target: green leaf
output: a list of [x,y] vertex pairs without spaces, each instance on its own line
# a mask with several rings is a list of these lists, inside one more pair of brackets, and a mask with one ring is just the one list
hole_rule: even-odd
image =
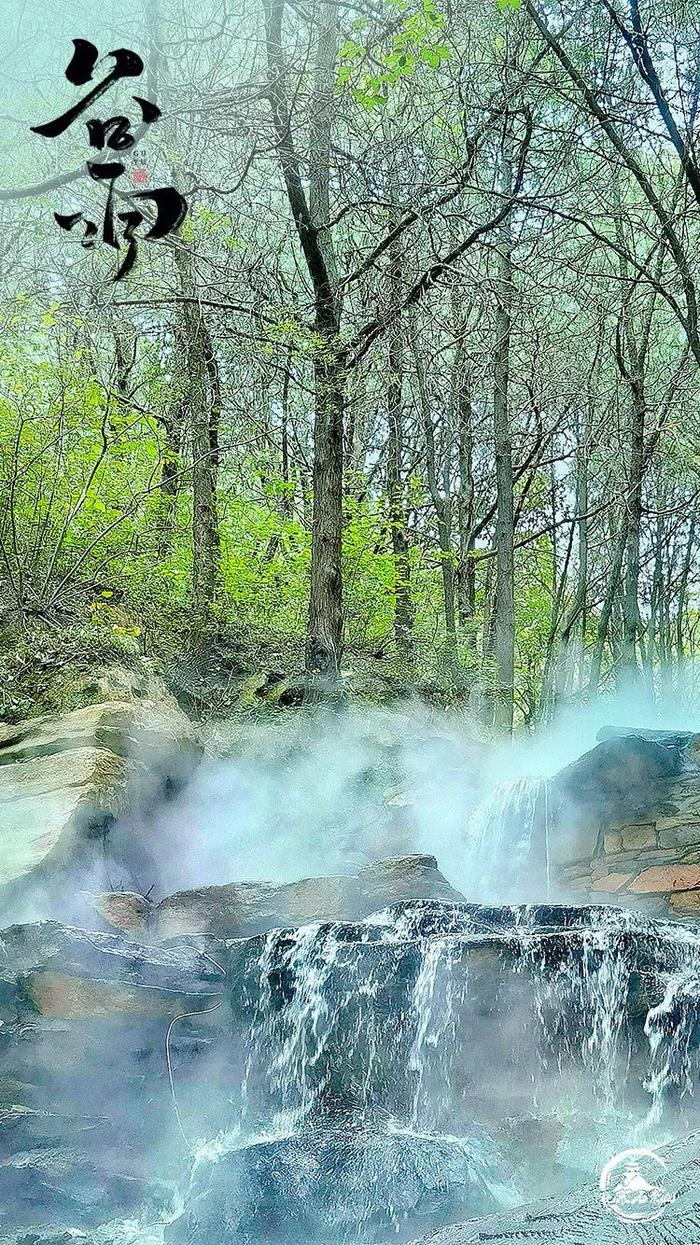
[[518,10],[521,6],[521,0],[497,0],[498,8],[501,10]]

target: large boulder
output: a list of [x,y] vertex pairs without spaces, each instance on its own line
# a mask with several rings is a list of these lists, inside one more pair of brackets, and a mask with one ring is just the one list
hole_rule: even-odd
[[[73,1147],[60,1145],[17,1151],[0,1160],[0,1197],[5,1222],[29,1227],[37,1223],[98,1225],[116,1214],[126,1214],[148,1202],[155,1210],[166,1211],[171,1202],[171,1191],[156,1180],[140,1179],[114,1156],[109,1165],[96,1162],[88,1146]],[[31,1232],[24,1236],[25,1245],[34,1245],[35,1238]]]
[[[426,900],[402,903],[357,922],[311,924],[217,944],[211,935],[155,945],[50,923],[10,927],[0,935],[0,1186],[7,1212],[0,1230],[50,1240],[49,1222],[98,1242],[140,1245],[150,1236],[105,1235],[107,1220],[157,1222],[163,1182],[173,1180],[173,1199],[166,1212],[172,1245],[236,1239],[243,1245],[377,1241],[410,1239],[435,1227],[558,1187],[565,1192],[590,1176],[601,1159],[598,1127],[619,1119],[627,1132],[653,1107],[664,1128],[680,1133],[698,1119],[696,1103],[681,1087],[694,1083],[700,1066],[699,943],[686,929],[605,907],[488,907]],[[193,1172],[188,1147],[198,1156]]]
[[105,748],[79,745],[65,749],[58,763],[56,754],[35,752],[17,756],[17,745],[10,745],[6,753],[0,740],[0,757],[5,763],[0,766],[0,886],[69,863],[85,842],[100,831],[100,827],[124,807],[129,774],[128,761]]
[[190,1008],[204,1008],[221,995],[222,970],[196,949],[185,945],[141,947],[118,935],[84,931],[53,922],[14,926],[2,931],[0,963],[0,1000],[4,1000],[4,1011],[31,1024],[33,1016],[47,1016],[65,1019],[140,1016],[171,1017]]
[[14,725],[0,724],[0,764],[37,757],[60,754],[82,747],[100,747],[122,757],[133,759],[144,754],[149,759],[172,750],[184,748],[201,754],[196,731],[171,699],[164,702],[145,700],[103,702],[82,707],[69,713],[32,718]]
[[3,1230],[25,1226],[29,1242],[36,1226],[80,1232],[121,1215],[129,1219],[145,1208],[154,1216],[171,1214],[174,1176],[183,1151],[169,1079],[169,1067],[175,1068],[185,1105],[190,1072],[200,1095],[202,1067],[214,1035],[224,971],[208,956],[189,946],[145,947],[120,937],[46,922],[10,927],[0,937],[0,1192]]
[[638,733],[623,737],[612,737],[601,742],[558,773],[551,782],[551,806],[557,828],[551,838],[552,856],[557,864],[595,857],[601,852],[603,835],[611,828],[624,824],[640,825],[649,821],[668,799],[672,781],[683,773],[684,763],[681,749],[677,745],[646,738]]
[[6,1233],[0,1227],[0,1245],[163,1245],[163,1225],[155,1219],[152,1225],[131,1216],[125,1219],[112,1220],[84,1231],[75,1227],[64,1227],[47,1224],[38,1225],[34,1222],[29,1233],[25,1228]]
[[[103,870],[104,844],[119,814],[131,803],[147,808],[187,779],[202,752],[193,728],[174,703],[134,700],[92,704],[63,715],[40,717],[12,725],[0,725],[0,916],[9,922],[27,909],[45,915],[48,892],[70,899],[72,889],[66,879]],[[118,853],[128,877],[130,865],[128,844],[120,844]]]
[[[694,1020],[684,998],[664,1000],[669,976],[692,976],[698,963],[696,947],[668,925],[609,909],[544,907],[504,909],[432,903],[403,904],[358,923],[309,926],[231,943],[225,992],[232,1015],[230,1058],[246,1065],[246,1110],[254,1120],[276,1111],[321,1121],[342,1111],[367,1119],[389,1116],[421,1120],[430,1130],[459,1135],[476,1120],[490,1132],[506,1119],[536,1113],[540,1121],[557,1122],[563,1081],[578,1098],[574,1116],[584,1133],[601,1100],[609,1099],[620,1114],[629,1109],[639,1120],[653,1105],[647,1086],[657,1085],[656,1105],[673,1115],[675,1086],[694,1076],[698,1054]],[[667,1024],[686,1034],[673,1049],[667,1049]]]
[[[187,934],[210,934],[222,938],[247,937],[270,929],[301,925],[313,921],[332,922],[358,920],[384,907],[410,900],[440,900],[463,903],[464,897],[452,888],[439,871],[435,857],[417,854],[375,862],[365,867],[356,875],[312,878],[276,886],[265,883],[239,883],[180,892],[161,901],[153,912],[152,929],[157,936],[163,938]],[[134,918],[133,908],[129,908],[124,919],[130,924]]]

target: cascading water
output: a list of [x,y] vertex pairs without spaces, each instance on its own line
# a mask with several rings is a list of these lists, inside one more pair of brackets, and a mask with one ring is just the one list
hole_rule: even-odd
[[501,783],[473,813],[468,826],[467,843],[472,871],[472,890],[470,897],[491,901],[506,898],[517,901],[532,895],[535,886],[540,895],[549,898],[550,890],[549,827],[549,784],[547,778],[522,776]]
[[671,1093],[681,1098],[692,1094],[698,1070],[696,1052],[700,1030],[700,973],[695,969],[690,971],[686,969],[668,977],[664,995],[660,1002],[648,1012],[645,1023],[645,1032],[649,1041],[651,1055],[649,1073],[645,1086],[652,1097],[652,1104],[645,1123],[648,1127],[658,1126],[662,1116],[665,1100]]
[[392,908],[356,924],[315,924],[236,943],[227,988],[240,1048],[232,1051],[231,1123],[215,1141],[201,1148],[195,1161],[185,1229],[179,1220],[167,1240],[210,1245],[225,1221],[240,1245],[354,1245],[414,1239],[433,1227],[511,1206],[543,1193],[542,1159],[534,1185],[528,1184],[522,1127],[555,1137],[546,1160],[561,1188],[573,1187],[583,1171],[597,1172],[601,1157],[639,1141],[650,1145],[673,1135],[679,1098],[686,1113],[696,1110],[689,1092],[698,1069],[697,1013],[689,1002],[699,991],[686,986],[700,969],[700,939],[669,925],[610,908],[486,907],[419,902]]

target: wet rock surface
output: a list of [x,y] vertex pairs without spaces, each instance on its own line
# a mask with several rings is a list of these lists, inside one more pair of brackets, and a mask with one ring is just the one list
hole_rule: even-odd
[[[212,1242],[365,1245],[413,1238],[440,1226],[506,1209],[543,1191],[567,1193],[640,1125],[688,1132],[698,1121],[695,1102],[682,1087],[700,1071],[700,1025],[696,1007],[700,941],[683,927],[604,907],[502,907],[412,900],[352,922],[319,922],[227,941],[201,936],[145,946],[129,938],[43,923],[4,930],[0,948],[0,1187],[6,1208],[5,1230],[35,1232],[41,1245],[68,1228],[97,1242],[167,1241],[177,1245]],[[125,1224],[147,1224],[138,1237]]]
[[[150,895],[148,810],[185,782],[200,753],[186,721],[145,704],[117,703],[9,729],[0,737],[0,794],[24,816],[48,803],[37,839],[27,836],[19,873],[9,866],[12,816],[5,817],[6,883],[0,892],[0,1108],[0,1245],[214,1245],[382,1245],[421,1238],[452,1245],[482,1238],[621,1242],[616,1221],[601,1220],[590,1181],[606,1157],[641,1137],[650,1144],[699,1128],[700,1109],[691,1091],[700,1073],[700,933],[655,916],[670,912],[691,921],[700,903],[700,778],[695,735],[611,737],[552,781],[522,786],[514,811],[532,808],[534,822],[552,827],[558,877],[588,902],[510,906],[469,904],[446,880],[432,855],[406,853],[355,867],[352,873],[273,884],[222,878],[222,884]],[[692,1240],[696,1213],[695,1139],[678,1155],[678,1216],[662,1220],[670,1236],[638,1236],[646,1244]],[[12,920],[31,900],[39,917],[55,906],[64,919]],[[119,810],[134,794],[143,818],[120,823]],[[540,879],[546,863],[541,851],[533,857]],[[550,1194],[554,1201],[515,1207]]]
[[370,1129],[311,1131],[305,1134],[212,1153],[210,1160],[202,1155],[194,1171],[185,1213],[166,1230],[167,1245],[219,1245],[224,1238],[242,1245],[306,1245],[311,1241],[362,1239],[367,1242],[405,1241],[418,1230],[458,1219],[461,1207],[495,1209],[500,1198],[520,1199],[510,1171],[486,1137],[475,1132],[470,1138],[454,1139],[395,1133],[378,1133]]
[[317,877],[277,886],[261,883],[245,883],[180,892],[160,902],[154,912],[151,927],[155,935],[162,938],[176,935],[205,933],[224,938],[246,937],[269,929],[300,925],[312,921],[347,921],[361,918],[388,905],[406,900],[444,900],[459,902],[465,900],[446,880],[438,869],[435,856],[409,855],[372,863],[353,876]]

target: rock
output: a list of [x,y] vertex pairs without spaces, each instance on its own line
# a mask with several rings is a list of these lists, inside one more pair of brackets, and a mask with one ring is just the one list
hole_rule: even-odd
[[649,824],[625,826],[621,831],[622,845],[623,850],[628,851],[650,848],[657,848],[659,845],[655,828],[653,823]]
[[685,918],[696,917],[700,917],[700,890],[681,891],[683,890],[672,893],[669,900],[671,911]]
[[[142,701],[155,703],[168,709],[178,711],[178,705],[175,698],[168,690],[161,676],[154,672],[152,665],[142,657],[137,648],[132,656],[131,665],[113,659],[106,663],[91,667],[89,674],[83,681],[85,703]],[[137,620],[124,618],[117,621],[133,625]],[[74,684],[75,692],[79,688]]]
[[595,880],[608,876],[611,870],[624,863],[625,858],[623,854],[619,857],[612,858],[607,857],[594,860],[590,863],[589,870],[591,878]]
[[611,873],[597,878],[590,883],[590,889],[595,892],[604,892],[615,893],[621,890],[634,876],[634,874],[615,873]]
[[678,748],[686,748],[695,739],[700,738],[689,731],[674,731],[647,729],[635,727],[614,727],[608,726],[600,729],[596,737],[598,741],[607,741],[613,739],[626,739],[633,737],[655,742],[666,746]]
[[164,899],[156,906],[153,919],[154,933],[161,938],[169,938],[187,934],[211,934],[217,937],[243,937],[262,918],[260,914],[269,912],[270,896],[275,888],[265,883],[241,883],[199,888],[177,893]]
[[271,929],[302,925],[314,921],[346,921],[357,920],[389,905],[407,900],[441,900],[464,903],[464,897],[451,888],[439,871],[434,856],[413,855],[376,862],[363,868],[357,876],[318,877],[278,886],[262,883],[239,883],[180,892],[161,901],[156,907],[153,928],[158,937],[165,938],[186,934],[209,934],[221,938],[248,937]]
[[[620,1218],[601,1205],[601,1193],[598,1183],[588,1183],[573,1192],[525,1205],[504,1213],[445,1228],[415,1241],[412,1245],[483,1245],[487,1242],[497,1242],[501,1245],[523,1245],[528,1242],[546,1245],[631,1245],[694,1245],[700,1233],[700,1133],[694,1132],[685,1139],[658,1150],[667,1168],[660,1179],[663,1194],[669,1198],[660,1217],[632,1222]],[[601,1156],[601,1170],[604,1162],[613,1155]]]
[[24,1228],[9,1235],[3,1233],[0,1237],[0,1245],[97,1245],[97,1238],[93,1229],[89,1234],[74,1228],[64,1228],[47,1225],[38,1225],[33,1222],[30,1233]]
[[394,857],[369,864],[362,869],[358,879],[365,910],[359,915],[368,915],[371,911],[406,900],[444,900],[452,902],[464,902],[464,897],[450,886],[438,869],[436,857],[430,855],[411,855]]
[[171,1018],[187,1008],[199,1005],[204,1007],[212,1002],[217,993],[190,996],[186,992],[139,985],[127,986],[115,981],[106,982],[71,976],[56,972],[41,971],[27,975],[23,983],[25,998],[35,1012],[43,1016],[71,1019],[134,1016]]
[[499,1205],[518,1202],[519,1195],[506,1165],[484,1135],[474,1132],[471,1138],[457,1139],[349,1127],[342,1130],[322,1130],[246,1146],[222,1136],[197,1158],[184,1214],[165,1231],[167,1245],[221,1245],[222,1239],[236,1241],[240,1245],[307,1245],[312,1241],[350,1241],[360,1227],[364,1241],[404,1241],[416,1231],[455,1219],[465,1207],[469,1213],[482,1213],[487,1208]]
[[[97,1245],[96,1225],[120,1216],[133,1219],[149,1209],[155,1221],[172,1213],[173,1182],[184,1143],[174,1141],[177,1125],[169,1078],[173,1074],[186,1126],[201,1095],[202,1074],[218,1036],[223,974],[210,957],[189,946],[147,947],[117,935],[79,930],[53,922],[10,927],[0,933],[0,1195],[2,1202],[0,1236],[24,1225],[29,1239],[51,1239],[47,1229],[88,1233],[89,1245]],[[208,1069],[206,1084],[216,1110],[226,1091],[216,1070],[222,1059]],[[211,1131],[207,1103],[203,1103],[195,1130]]]
[[683,759],[679,749],[636,734],[621,738],[609,738],[560,771],[551,781],[550,803],[553,815],[552,840],[552,859],[558,864],[596,855],[605,834],[624,825],[646,823],[650,812],[659,809],[667,798],[672,780],[683,771]]
[[101,1128],[109,1127],[109,1119],[66,1111],[38,1110],[15,1103],[0,1109],[0,1158],[6,1157],[14,1152],[51,1147],[61,1143],[69,1132],[81,1132],[85,1138]]
[[[676,891],[691,892],[700,882],[695,866],[700,865],[700,736],[689,732],[619,731],[610,729],[600,733],[603,742],[552,779],[554,861],[563,884],[569,893],[613,893],[629,905],[656,904],[655,911],[680,915],[692,909],[692,901],[672,901]],[[567,859],[572,841],[577,855],[585,843],[589,853],[586,869]]]
[[[170,1244],[306,1245],[357,1240],[358,1222],[366,1226],[368,1242],[404,1241],[453,1220],[488,1214],[519,1196],[511,1166],[523,1147],[530,1162],[521,1164],[531,1189],[553,1189],[571,1179],[553,1153],[580,1123],[562,1119],[562,1084],[571,1095],[581,1082],[599,1105],[614,1079],[616,1109],[646,1113],[651,1054],[645,1021],[654,1007],[662,1040],[677,1025],[678,1047],[697,1059],[692,989],[700,953],[685,929],[600,905],[488,907],[433,900],[397,904],[365,921],[309,925],[215,946],[210,934],[202,944],[145,945],[120,935],[86,932],[53,922],[11,927],[0,934],[0,1189],[6,1199],[0,1232],[48,1233],[48,1226],[87,1234],[88,1244],[143,1245],[136,1228],[160,1196],[154,1175],[179,1181],[185,1211],[167,1228]],[[370,889],[391,880],[429,875],[431,885],[444,886],[432,857],[377,862],[353,879]],[[181,1126],[190,1143],[229,1129],[199,1151],[193,1172],[177,1129],[170,1075]],[[698,1115],[692,1094],[679,1107],[672,1096],[663,1126]],[[133,1220],[135,1236],[105,1236],[97,1225],[116,1218]],[[686,993],[661,1008],[671,973],[686,983]]]
[[162,1224],[158,1224],[156,1215],[154,1215],[154,1223],[152,1227],[134,1217],[118,1220],[113,1220],[95,1227],[91,1227],[87,1233],[73,1226],[67,1228],[45,1225],[37,1225],[33,1223],[29,1232],[24,1228],[18,1232],[7,1235],[0,1229],[0,1245],[163,1245],[163,1233]]
[[[649,1073],[650,1046],[643,1027],[650,1008],[663,1000],[667,973],[696,956],[677,929],[610,908],[481,908],[432,902],[399,905],[365,922],[287,930],[232,944],[225,990],[236,1036],[229,1058],[246,1063],[246,1109],[251,1119],[266,1119],[272,1103],[293,1120],[302,1110],[307,1127],[341,1114],[402,1119],[407,1101],[454,1137],[476,1121],[488,1130],[504,1116],[537,1112],[541,1120],[556,1119],[562,1083],[596,1085],[595,1093],[615,1093],[617,1109],[639,1111]],[[607,1033],[605,1060],[600,1060],[599,1033]]]
[[356,914],[360,918],[402,902],[423,901],[436,901],[461,904],[465,902],[465,897],[450,885],[439,870],[435,856],[421,854],[396,856],[369,864],[360,871],[358,878],[360,899]]
[[[30,1225],[37,1222],[65,1224],[77,1221],[84,1227],[91,1224],[98,1225],[106,1219],[148,1201],[165,1209],[171,1200],[169,1190],[155,1181],[140,1180],[127,1170],[121,1170],[117,1160],[111,1168],[97,1163],[86,1148],[59,1145],[54,1147],[15,1152],[0,1161],[0,1198],[3,1208],[3,1220],[15,1226]],[[32,1242],[29,1234],[25,1241]]]
[[688,822],[679,818],[673,822],[657,822],[660,847],[667,848],[683,848],[700,845],[700,817],[697,821]]
[[675,891],[683,891],[700,888],[700,866],[690,864],[686,865],[656,866],[646,869],[636,877],[630,886],[630,890],[636,893],[667,893]]
[[[169,703],[133,700],[90,705],[66,714],[36,718],[13,725],[0,724],[0,913],[7,923],[29,908],[42,915],[55,915],[50,904],[57,898],[61,916],[74,916],[69,904],[76,903],[82,873],[104,872],[103,840],[128,804],[134,803],[144,810],[184,783],[202,754],[194,729],[177,707]],[[128,842],[117,853],[128,877],[131,864]]]
[[696,763],[700,762],[700,733],[694,733],[685,746],[686,755]]
[[163,753],[168,745],[189,746],[200,753],[195,730],[183,713],[169,704],[163,705],[157,702],[139,700],[124,702],[105,702],[89,705],[66,714],[38,717],[13,725],[0,725],[0,763],[4,765],[12,761],[66,752],[79,747],[100,747],[127,759],[147,750]]
[[62,754],[59,766],[54,756],[38,754],[27,760],[18,759],[0,766],[0,886],[27,875],[67,864],[106,819],[119,811],[125,805],[128,765],[124,759],[103,748],[79,747]]
[[150,901],[137,892],[107,892],[96,897],[94,903],[95,911],[111,926],[137,939],[145,936],[149,928],[153,907]]
[[195,949],[186,946],[144,947],[118,936],[82,931],[52,921],[38,924],[11,927],[3,932],[0,944],[0,980],[13,988],[19,1011],[68,1018],[117,1014],[173,1015],[189,1006],[206,1006],[213,996],[220,995],[221,973]]
[[507,1117],[502,1120],[494,1131],[495,1139],[517,1172],[522,1172],[526,1178],[526,1186],[538,1188],[543,1195],[550,1195],[568,1187],[562,1169],[551,1161],[566,1133],[566,1127],[562,1120],[541,1118],[534,1114]]

